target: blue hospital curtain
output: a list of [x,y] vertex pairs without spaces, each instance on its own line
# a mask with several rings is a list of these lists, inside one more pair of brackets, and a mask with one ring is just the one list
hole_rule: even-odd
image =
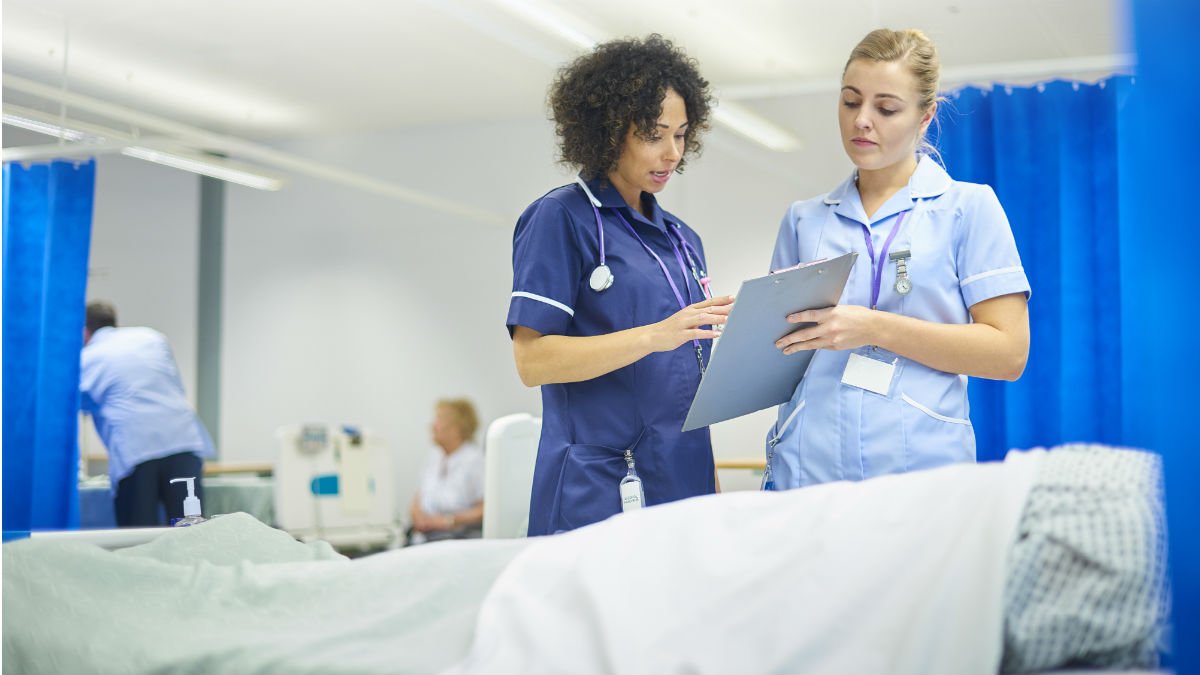
[[1032,290],[1030,305],[1031,348],[1026,372],[1015,384],[973,378],[970,384],[971,416],[976,430],[979,461],[1000,460],[1008,449],[1050,445],[1074,441],[1121,443],[1123,414],[1120,395],[1123,352],[1121,348],[1120,186],[1122,179],[1117,153],[1127,124],[1123,118],[1134,85],[1130,77],[1116,76],[1095,84],[1058,81],[1027,87],[967,88],[949,94],[939,113],[938,145],[949,173],[956,179],[992,185],[1006,210]]
[[939,146],[949,173],[958,179],[992,184],[1008,214],[1033,291],[1030,307],[1031,349],[1027,371],[1016,384],[972,380],[970,394],[980,460],[1000,459],[1007,448],[1089,441],[1149,449],[1163,455],[1173,600],[1174,646],[1168,661],[1175,672],[1200,672],[1200,443],[1195,421],[1200,383],[1200,318],[1196,296],[1200,294],[1193,204],[1200,179],[1189,131],[1181,134],[1169,122],[1200,109],[1200,85],[1193,52],[1195,26],[1200,25],[1200,3],[1191,0],[1133,3],[1138,76],[1115,76],[1095,84],[1063,82],[988,90],[969,88],[954,92],[941,110]]
[[6,163],[3,169],[3,521],[5,538],[34,529],[56,529],[78,527],[78,386],[94,188],[95,162],[58,161],[24,166]]
[[1125,437],[1130,445],[1154,449],[1163,455],[1173,600],[1174,651],[1170,669],[1177,673],[1200,673],[1200,434],[1196,425],[1200,360],[1195,351],[1200,340],[1199,291],[1195,205],[1200,175],[1194,149],[1195,132],[1176,129],[1174,113],[1181,112],[1190,122],[1200,108],[1200,79],[1195,52],[1200,3],[1195,0],[1141,0],[1131,4],[1138,64],[1135,103],[1126,128],[1129,140],[1121,146],[1121,179],[1128,178],[1128,196],[1122,203],[1121,253],[1124,303],[1121,326],[1126,352],[1122,391]]

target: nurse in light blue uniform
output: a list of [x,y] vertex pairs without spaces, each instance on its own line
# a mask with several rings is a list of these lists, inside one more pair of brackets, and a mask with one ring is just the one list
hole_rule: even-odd
[[783,218],[772,261],[772,270],[855,251],[859,255],[838,307],[793,314],[788,320],[804,326],[776,343],[786,353],[817,349],[808,372],[768,433],[766,488],[785,489],[838,480],[854,480],[975,460],[975,441],[968,410],[967,376],[1015,380],[1024,369],[1029,347],[1027,302],[1030,290],[1006,215],[991,187],[952,180],[923,139],[937,108],[938,65],[935,47],[921,32],[878,30],[863,39],[846,64],[838,106],[843,145],[857,170],[830,193],[792,204]]
[[699,236],[677,217],[662,209],[655,198],[689,155],[698,150],[697,134],[708,125],[709,87],[683,53],[659,37],[604,43],[563,70],[550,95],[564,161],[580,169],[580,178],[537,199],[520,217],[514,235],[512,296],[507,321],[513,340],[516,365],[523,382],[542,389],[543,423],[533,481],[528,534],[552,534],[597,522],[622,511],[621,481],[628,472],[625,450],[630,452],[648,506],[715,491],[715,471],[708,429],[681,432],[682,424],[709,357],[714,324],[724,323],[732,298],[708,298],[707,263]]

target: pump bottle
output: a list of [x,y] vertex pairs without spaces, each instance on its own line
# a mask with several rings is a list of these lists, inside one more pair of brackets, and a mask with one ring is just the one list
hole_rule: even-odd
[[187,488],[188,494],[183,503],[184,518],[174,519],[172,526],[177,527],[185,527],[201,523],[206,520],[201,514],[201,507],[200,500],[195,496],[194,485],[195,477],[188,477],[172,479],[168,482],[174,483],[183,481],[187,483]]

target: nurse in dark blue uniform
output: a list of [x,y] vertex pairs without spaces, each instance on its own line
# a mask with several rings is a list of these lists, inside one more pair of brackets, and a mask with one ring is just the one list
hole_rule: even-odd
[[507,323],[513,339],[517,369],[525,385],[542,387],[543,423],[530,504],[529,535],[551,534],[595,523],[621,511],[620,482],[628,470],[624,451],[631,450],[648,506],[717,491],[709,430],[679,431],[708,360],[716,326],[724,323],[733,298],[708,296],[707,262],[699,235],[679,219],[659,206],[656,196],[699,148],[698,136],[709,127],[710,92],[693,61],[659,35],[646,38],[606,42],[561,70],[550,96],[563,162],[579,170],[577,181],[551,191],[530,205],[518,220],[514,238],[514,285]]

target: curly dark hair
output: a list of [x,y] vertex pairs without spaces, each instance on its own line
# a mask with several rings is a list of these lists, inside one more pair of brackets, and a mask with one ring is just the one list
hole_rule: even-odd
[[684,100],[689,124],[685,131],[685,150],[676,170],[682,172],[688,156],[698,156],[701,150],[700,135],[710,127],[711,95],[708,82],[699,73],[696,62],[658,33],[642,39],[630,38],[606,42],[561,68],[549,94],[549,101],[559,140],[561,162],[578,168],[587,180],[606,175],[615,168],[623,144],[632,123],[640,137],[648,141],[654,136],[667,90],[672,88]]

